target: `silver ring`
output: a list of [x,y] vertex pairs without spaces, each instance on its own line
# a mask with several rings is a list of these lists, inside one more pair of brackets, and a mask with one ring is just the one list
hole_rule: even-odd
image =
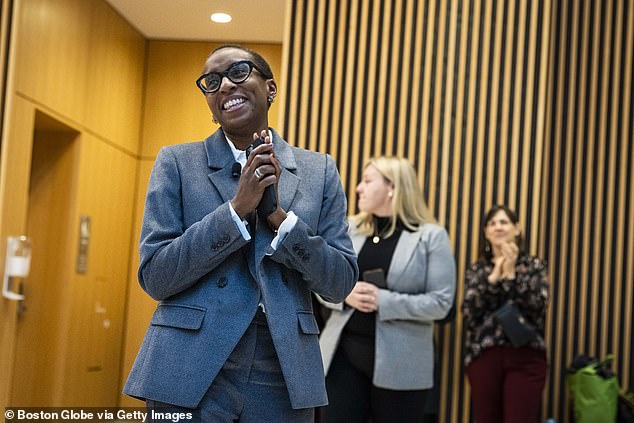
[[254,172],[254,175],[259,181],[263,176],[261,172],[259,166]]

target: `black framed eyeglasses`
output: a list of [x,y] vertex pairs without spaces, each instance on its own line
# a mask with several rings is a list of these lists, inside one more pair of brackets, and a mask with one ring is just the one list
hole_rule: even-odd
[[254,68],[265,77],[265,75],[253,62],[246,60],[233,63],[224,72],[211,72],[203,74],[196,80],[196,84],[204,94],[213,93],[217,92],[221,85],[223,77],[227,77],[232,83],[239,84],[247,80]]

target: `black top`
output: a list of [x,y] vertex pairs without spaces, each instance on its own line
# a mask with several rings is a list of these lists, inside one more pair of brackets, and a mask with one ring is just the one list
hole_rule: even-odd
[[[348,361],[371,378],[373,374],[374,358],[376,318],[376,312],[366,313],[355,310],[343,330],[340,340],[340,345]],[[363,280],[363,272],[379,268],[383,270],[386,277],[398,241],[403,230],[407,230],[399,219],[394,233],[386,238],[382,237],[389,229],[391,217],[374,217],[377,230],[374,234],[368,237],[358,255],[358,263],[360,280]]]

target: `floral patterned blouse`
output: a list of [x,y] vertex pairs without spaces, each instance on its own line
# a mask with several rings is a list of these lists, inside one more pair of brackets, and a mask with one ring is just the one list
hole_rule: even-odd
[[549,291],[546,265],[540,258],[522,254],[518,259],[516,265],[516,280],[501,279],[495,284],[489,283],[487,278],[493,269],[493,262],[481,259],[472,265],[466,273],[464,301],[462,307],[464,319],[464,326],[467,332],[464,364],[468,365],[486,349],[495,346],[511,346],[510,342],[506,338],[501,327],[492,317],[493,312],[503,305],[508,298],[512,285],[515,285],[515,303],[524,317],[537,328],[538,337],[528,345],[534,349],[545,350],[544,331]]

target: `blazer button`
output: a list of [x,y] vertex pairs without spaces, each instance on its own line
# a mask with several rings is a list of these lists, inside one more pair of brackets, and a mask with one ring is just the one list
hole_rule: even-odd
[[300,244],[296,243],[295,243],[292,248],[294,252],[298,252],[301,248]]
[[225,277],[221,277],[217,282],[217,286],[220,288],[224,288],[227,284],[227,278]]
[[223,240],[225,244],[229,242],[230,240],[230,236],[228,234],[224,234],[223,238],[221,239]]

